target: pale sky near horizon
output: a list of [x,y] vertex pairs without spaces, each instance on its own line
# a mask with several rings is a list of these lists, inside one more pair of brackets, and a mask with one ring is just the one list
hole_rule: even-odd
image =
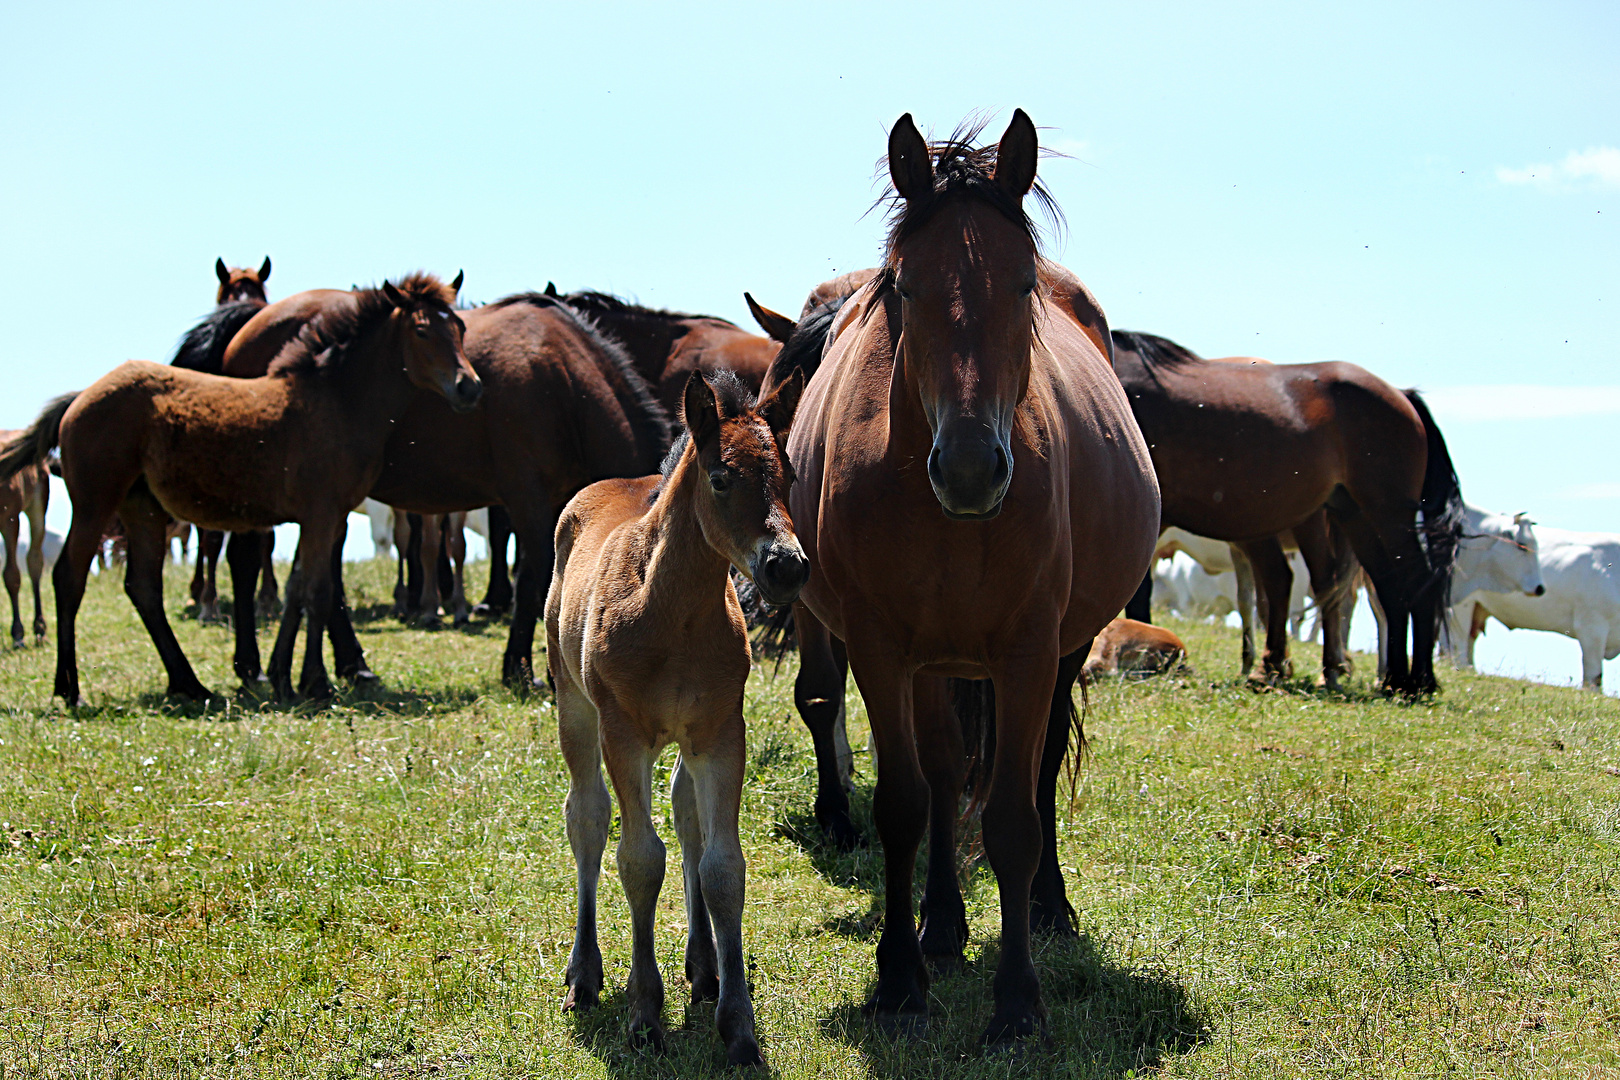
[[[0,41],[0,293],[16,299],[1,358],[0,427],[23,426],[50,395],[84,386],[130,356],[166,361],[178,335],[212,304],[214,257],[245,265],[273,256],[272,294],[374,281],[418,267],[467,274],[466,296],[479,301],[546,284],[613,289],[652,304],[746,319],[742,290],[788,312],[818,280],[876,260],[881,232],[873,170],[889,126],[904,110],[938,134],[978,108],[992,111],[991,138],[1019,105],[1042,127],[1042,143],[1069,156],[1040,166],[1068,221],[1049,249],[1093,288],[1115,326],[1163,333],[1206,355],[1255,354],[1280,362],[1343,359],[1430,394],[1471,502],[1567,528],[1620,531],[1620,480],[1612,466],[1620,407],[1620,64],[1620,8],[1604,4],[1124,5],[706,5],[700,12],[671,5],[28,5],[3,0]],[[1483,661],[1567,680],[1574,643],[1492,629]]]

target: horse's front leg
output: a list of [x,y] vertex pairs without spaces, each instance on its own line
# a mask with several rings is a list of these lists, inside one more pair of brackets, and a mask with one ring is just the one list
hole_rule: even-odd
[[609,707],[602,710],[602,748],[610,779],[619,804],[621,833],[617,851],[617,863],[622,886],[631,910],[632,960],[626,989],[630,1010],[628,1028],[631,1041],[662,1050],[666,1041],[663,1023],[664,986],[656,959],[655,936],[656,907],[665,872],[666,850],[654,827],[651,810],[651,772],[656,750],[642,743],[632,724]]
[[47,629],[42,607],[41,586],[45,562],[46,509],[48,488],[42,486],[33,506],[29,511],[30,535],[30,545],[27,561],[31,582],[34,605],[33,629],[36,645],[42,644]]
[[986,1043],[1001,1043],[1031,1035],[1044,1027],[1046,1014],[1031,954],[1030,902],[1032,881],[1040,861],[1043,843],[1041,820],[1036,804],[1035,779],[1046,735],[1059,662],[1055,639],[1047,652],[1004,658],[992,668],[997,700],[997,739],[990,793],[982,818],[985,851],[998,881],[1002,928],[1001,955],[994,981],[995,1010],[984,1036]]
[[966,772],[963,732],[951,704],[948,679],[919,675],[913,680],[913,714],[919,763],[928,786],[929,810],[928,851],[920,937],[921,953],[937,974],[953,973],[961,968],[969,929],[957,871],[955,826]]
[[916,930],[912,904],[913,869],[918,846],[928,821],[929,790],[919,762],[913,726],[912,673],[881,643],[851,640],[847,643],[850,665],[866,704],[878,755],[877,782],[874,794],[874,818],[885,853],[885,925],[877,947],[878,985],[866,1009],[882,1026],[914,1030],[926,1024],[929,979]]
[[1257,609],[1257,600],[1254,569],[1239,544],[1230,545],[1236,583],[1237,605],[1241,626],[1240,671],[1243,676],[1248,677],[1253,670],[1256,658],[1256,643],[1255,628]]
[[726,1045],[728,1065],[750,1067],[764,1065],[757,1039],[741,934],[747,872],[738,834],[738,822],[746,752],[744,726],[739,700],[735,709],[712,734],[703,753],[682,756],[694,782],[697,810],[702,825],[703,847],[698,870],[703,901],[712,921],[718,962],[719,996],[716,1012],[717,1028]]
[[333,581],[330,561],[336,534],[335,522],[317,519],[301,525],[298,559],[303,569],[304,581],[303,600],[307,621],[305,636],[306,651],[298,686],[299,693],[310,699],[328,699],[333,692],[324,663],[324,640],[333,605]]
[[5,561],[3,576],[6,589],[9,596],[13,615],[11,633],[14,648],[22,649],[25,644],[24,628],[20,616],[20,599],[21,577],[17,561],[17,549],[20,518],[8,515],[0,519],[0,536],[3,540],[4,551],[0,555]]
[[281,602],[273,563],[275,536],[273,528],[257,534],[261,549],[260,569],[262,574],[255,602],[256,615],[267,619],[274,618],[281,606]]
[[[803,604],[794,604],[794,627],[800,651],[800,668],[795,680],[795,703],[800,716],[811,735],[816,756],[818,785],[814,811],[818,825],[839,850],[850,850],[860,845],[862,838],[849,816],[849,803],[840,754],[838,730],[843,721],[846,665],[836,650],[832,635]],[[842,744],[847,752],[847,737]]]
[[555,555],[554,535],[557,519],[557,509],[547,504],[541,496],[524,500],[521,504],[508,503],[508,509],[521,546],[522,556],[518,564],[514,604],[507,647],[503,658],[502,679],[508,685],[521,693],[533,689],[535,682],[532,654],[536,624],[542,612],[546,591],[550,587]]
[[261,676],[260,657],[256,639],[256,619],[252,597],[262,558],[263,546],[260,535],[254,531],[231,534],[226,551],[226,557],[231,576],[234,596],[233,619],[235,642],[233,666],[236,675],[245,686],[257,682]]
[[1253,569],[1258,593],[1261,598],[1259,607],[1266,629],[1266,643],[1262,658],[1262,674],[1267,681],[1288,677],[1292,673],[1288,653],[1287,625],[1289,600],[1292,588],[1292,570],[1277,538],[1268,537],[1261,540],[1248,542],[1241,546]]

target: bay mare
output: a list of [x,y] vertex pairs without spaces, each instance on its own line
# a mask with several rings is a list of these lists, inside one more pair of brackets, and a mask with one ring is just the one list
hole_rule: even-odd
[[929,817],[954,819],[965,772],[962,738],[945,689],[945,676],[988,678],[994,683],[996,740],[982,819],[985,850],[998,879],[1002,928],[994,1011],[985,1038],[994,1043],[1035,1033],[1046,1015],[1030,953],[1031,893],[1045,832],[1036,802],[1037,774],[1045,771],[1052,718],[1065,737],[1072,712],[1068,697],[1093,637],[1118,613],[1149,566],[1160,512],[1149,456],[1107,360],[1106,323],[1086,289],[1065,270],[1041,259],[1022,200],[1035,186],[1038,138],[1020,110],[996,148],[971,146],[972,130],[930,148],[907,115],[890,132],[888,163],[897,196],[884,270],[843,305],[790,437],[793,519],[813,568],[794,615],[843,640],[871,721],[879,759],[874,812],[885,854],[885,920],[877,952],[879,982],[869,1009],[884,1023],[911,1026],[927,1016],[927,954],[947,965],[960,964],[966,925],[952,854],[931,850],[922,941],[915,930],[911,903],[913,859]]
[[139,361],[125,363],[84,391],[57,399],[0,460],[0,478],[8,478],[60,446],[62,474],[74,506],[72,525],[54,573],[58,621],[56,693],[73,706],[81,703],[74,624],[91,561],[110,518],[120,515],[129,541],[125,587],[168,669],[168,694],[206,700],[208,696],[176,642],[163,609],[161,582],[167,520],[171,517],[230,532],[269,528],[283,521],[298,522],[305,575],[299,599],[310,612],[310,630],[299,690],[315,697],[329,692],[320,641],[334,604],[329,559],[339,527],[381,473],[383,444],[420,386],[465,409],[475,406],[482,390],[462,351],[462,323],[453,309],[455,291],[429,274],[413,274],[397,284],[356,292],[353,305],[313,322],[259,379],[233,379]]
[[[31,527],[27,562],[34,603],[33,630],[36,644],[42,644],[46,630],[40,591],[45,555],[46,513],[49,495],[49,476],[44,464],[35,464],[21,469],[0,487],[0,537],[3,543],[4,581],[12,609],[11,637],[14,648],[22,648],[26,642],[20,611],[21,576],[17,556],[21,517],[26,513]],[[23,431],[0,431],[0,448],[8,448],[24,438]]]
[[652,820],[652,769],[663,748],[673,741],[681,751],[671,784],[672,811],[681,843],[687,914],[686,972],[694,1002],[717,998],[716,1021],[731,1065],[761,1065],[741,939],[746,876],[737,823],[747,755],[742,699],[751,659],[746,623],[729,573],[733,568],[749,577],[772,604],[792,603],[809,570],[784,504],[791,478],[782,450],[804,380],[794,376],[760,404],[733,373],[689,374],[682,410],[686,432],[667,457],[659,476],[597,482],[570,500],[557,530],[557,557],[546,609],[547,657],[558,705],[560,742],[572,777],[564,814],[578,872],[578,912],[564,1008],[588,1009],[599,1003],[604,968],[597,940],[596,900],[601,861],[611,823],[611,807],[600,773],[604,759],[620,806],[619,872],[632,913],[632,961],[627,984],[632,1038],[662,1047],[664,990],[655,955],[654,925],[666,854]]
[[[509,685],[533,686],[532,642],[550,579],[557,516],[569,498],[596,479],[653,474],[669,443],[669,418],[625,351],[560,300],[538,293],[521,293],[459,314],[466,327],[466,359],[487,390],[482,408],[458,415],[434,394],[416,393],[405,407],[384,450],[381,470],[366,495],[405,512],[436,515],[494,505],[504,505],[523,548],[511,628],[501,673]],[[299,328],[347,293],[306,294],[269,306],[237,334],[224,358],[225,373],[246,376],[262,368]],[[251,626],[238,625],[238,650],[253,647]],[[359,646],[350,633],[344,649],[358,656]],[[290,607],[283,614],[283,631],[298,614]]]
[[[1207,361],[1164,337],[1115,330],[1112,362],[1151,452],[1163,499],[1163,524],[1240,545],[1250,560],[1259,586],[1269,596],[1287,598],[1291,573],[1276,534],[1292,529],[1308,562],[1323,611],[1325,673],[1343,664],[1342,623],[1336,609],[1347,593],[1346,559],[1332,557],[1332,537],[1314,535],[1322,508],[1366,570],[1391,621],[1390,650],[1383,687],[1394,694],[1420,695],[1437,689],[1432,659],[1461,530],[1463,500],[1443,437],[1418,393],[1398,390],[1358,366],[1342,363],[1279,365]],[[1286,664],[1286,602],[1270,604],[1264,670],[1282,674]],[[1407,624],[1413,629],[1411,662],[1407,655]]]

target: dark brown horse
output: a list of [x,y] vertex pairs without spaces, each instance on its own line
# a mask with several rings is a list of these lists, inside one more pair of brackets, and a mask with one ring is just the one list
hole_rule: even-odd
[[[533,685],[532,642],[551,574],[556,517],[569,498],[592,481],[654,473],[669,442],[669,419],[626,351],[558,299],[527,292],[459,313],[465,323],[467,360],[488,390],[482,409],[458,415],[433,394],[417,394],[401,416],[384,452],[384,466],[368,495],[403,512],[442,514],[497,504],[505,506],[524,551],[502,677],[521,688]],[[226,374],[250,375],[305,323],[347,293],[272,304],[237,335],[225,357]],[[297,616],[289,607],[283,621]]]
[[[24,627],[20,615],[19,598],[21,579],[17,556],[21,516],[27,514],[30,526],[30,539],[27,561],[34,602],[33,628],[36,644],[42,644],[46,628],[40,592],[45,554],[46,513],[49,495],[49,475],[43,463],[21,469],[0,487],[0,536],[3,540],[4,580],[13,613],[11,635],[14,648],[22,648],[25,643]],[[22,431],[0,431],[0,448],[8,448],[25,437]]]
[[[849,663],[865,700],[879,756],[875,815],[885,854],[885,922],[877,952],[879,983],[870,1007],[881,1021],[907,1023],[926,1016],[928,976],[912,913],[912,861],[931,814],[954,817],[964,775],[963,745],[945,693],[945,676],[989,679],[995,686],[997,734],[982,818],[985,850],[998,879],[1003,934],[988,1041],[997,1042],[1035,1033],[1046,1015],[1030,951],[1031,888],[1044,844],[1036,791],[1058,686],[1071,686],[1092,639],[1117,614],[1150,562],[1160,510],[1150,460],[1107,359],[1106,324],[1085,288],[1062,268],[1042,260],[1022,200],[1035,184],[1038,147],[1034,126],[1019,110],[997,148],[973,147],[971,131],[930,148],[906,115],[891,132],[888,161],[898,200],[883,271],[843,305],[790,436],[789,455],[799,479],[791,498],[794,522],[814,569],[796,610],[847,643]],[[924,928],[928,951],[960,963],[964,923],[958,916]],[[931,858],[928,890],[957,890],[955,879],[936,882]]]
[[[1113,335],[1113,365],[1152,453],[1163,496],[1163,524],[1240,545],[1253,566],[1257,584],[1270,598],[1264,671],[1286,671],[1286,602],[1292,577],[1277,536],[1292,529],[1311,568],[1313,587],[1324,606],[1324,668],[1331,678],[1343,653],[1337,606],[1347,560],[1336,558],[1320,512],[1322,508],[1367,571],[1391,621],[1390,654],[1383,686],[1390,692],[1413,695],[1436,690],[1432,659],[1461,528],[1462,506],[1458,482],[1442,435],[1419,395],[1399,391],[1358,366],[1342,363],[1279,365],[1208,361],[1162,337],[1116,330]],[[1407,661],[1407,622],[1412,628],[1412,659]]]
[[384,444],[420,386],[466,410],[476,405],[482,390],[462,351],[462,322],[452,308],[460,277],[449,287],[430,275],[420,274],[353,294],[352,303],[311,323],[260,379],[231,379],[137,361],[127,362],[81,393],[58,399],[0,461],[0,478],[10,477],[60,444],[62,473],[74,506],[73,523],[54,573],[58,612],[57,694],[72,705],[80,703],[74,627],[89,565],[108,522],[116,513],[125,525],[129,553],[125,587],[166,664],[170,694],[204,700],[208,695],[181,651],[163,611],[161,580],[166,524],[171,516],[223,531],[242,532],[297,521],[304,574],[299,605],[310,612],[310,631],[299,689],[312,697],[330,693],[320,644],[333,604],[330,558],[340,527],[382,470]]

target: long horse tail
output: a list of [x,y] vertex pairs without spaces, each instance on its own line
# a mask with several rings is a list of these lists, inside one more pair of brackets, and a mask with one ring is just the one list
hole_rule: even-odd
[[0,483],[7,483],[17,474],[32,466],[44,464],[58,445],[63,416],[81,392],[77,391],[62,395],[50,401],[33,424],[8,444],[0,454]]
[[1435,591],[1434,615],[1437,635],[1450,602],[1450,586],[1462,535],[1465,513],[1458,477],[1445,440],[1425,401],[1416,390],[1410,389],[1402,391],[1420,417],[1426,431],[1427,463],[1420,498],[1420,507],[1423,519],[1421,535],[1429,561],[1429,576],[1420,593]]
[[783,384],[797,371],[803,372],[806,384],[819,368],[827,338],[836,316],[849,297],[840,296],[819,305],[799,321],[792,335],[773,360],[764,382],[765,390]]
[[[969,799],[965,814],[972,815],[982,809],[989,790],[996,745],[996,697],[993,681],[952,677],[947,680],[950,701],[961,731],[967,758],[965,789]],[[1086,678],[1082,673],[1072,684],[1060,677],[1055,687],[1048,720],[1048,733],[1054,723],[1062,723],[1065,734],[1064,764],[1069,771],[1071,805],[1076,795],[1081,763],[1088,752],[1083,720],[1089,703]],[[1075,704],[1073,688],[1077,682],[1081,692],[1081,704]]]
[[257,299],[243,299],[219,305],[181,338],[170,364],[175,366],[217,375],[222,374],[224,352],[236,333],[261,310],[268,305],[265,301]]
[[780,665],[782,658],[797,644],[792,605],[773,607],[765,602],[758,589],[748,577],[733,569],[732,580],[749,627],[754,647],[759,655],[772,658]]

